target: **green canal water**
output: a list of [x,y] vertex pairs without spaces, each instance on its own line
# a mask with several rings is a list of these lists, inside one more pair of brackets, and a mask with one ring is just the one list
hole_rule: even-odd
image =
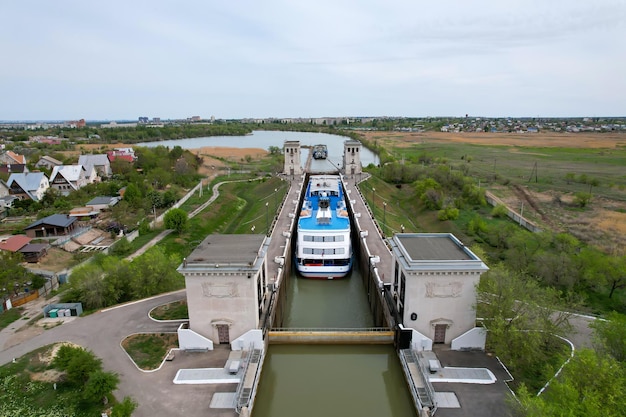
[[[414,406],[407,387],[398,357],[392,345],[270,345],[265,361],[251,417],[390,417],[395,416],[416,417]],[[285,321],[285,327],[342,328],[372,327],[373,323],[359,271],[355,269],[349,277],[339,280],[310,280],[292,276],[289,290]]]

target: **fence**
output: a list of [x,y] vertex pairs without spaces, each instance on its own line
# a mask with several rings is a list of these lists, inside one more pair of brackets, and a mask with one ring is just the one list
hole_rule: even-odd
[[509,207],[501,200],[490,192],[486,190],[485,197],[488,203],[493,206],[501,205],[506,207],[507,211],[507,216],[513,220],[521,226],[534,233],[541,232],[541,229],[533,222],[527,219],[520,214],[513,210]]

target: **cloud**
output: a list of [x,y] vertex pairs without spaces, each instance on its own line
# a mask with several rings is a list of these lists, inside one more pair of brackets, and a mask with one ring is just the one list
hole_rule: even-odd
[[[623,77],[626,67],[620,52],[626,49],[626,5],[623,0],[571,1],[510,0],[502,3],[494,0],[422,2],[399,0],[390,3],[368,0],[297,2],[283,0],[222,2],[184,1],[83,2],[79,1],[46,2],[27,0],[0,4],[4,24],[0,28],[0,47],[9,64],[0,66],[0,118],[76,118],[85,113],[97,118],[135,117],[150,110],[168,118],[208,112],[223,117],[332,115],[336,112],[391,115],[448,114],[471,105],[488,114],[526,112],[535,115],[534,107],[553,114],[621,113],[626,95]],[[557,92],[570,98],[565,104]]]

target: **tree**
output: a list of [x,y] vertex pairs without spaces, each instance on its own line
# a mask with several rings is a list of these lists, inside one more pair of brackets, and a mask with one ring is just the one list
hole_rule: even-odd
[[597,319],[589,325],[594,331],[594,340],[598,351],[609,354],[618,361],[622,363],[626,363],[626,315],[613,312],[608,315],[606,320]]
[[66,372],[67,380],[71,383],[79,385],[84,385],[88,380],[91,373],[102,370],[101,360],[94,355],[93,353],[82,348],[63,345],[59,349],[53,363],[55,367]]
[[153,247],[141,256],[135,259],[131,265],[130,272],[133,279],[129,280],[129,285],[132,298],[135,299],[147,297],[156,294],[169,291],[180,288],[184,282],[181,275],[175,270],[180,263],[179,258],[174,254],[167,256],[160,247]]
[[119,378],[116,374],[99,370],[97,370],[89,374],[89,377],[84,387],[83,394],[83,398],[88,401],[96,402],[101,401],[106,405],[108,402],[108,396],[116,389],[119,382]]
[[124,397],[123,401],[119,403],[114,405],[111,412],[111,417],[130,417],[137,406],[137,403],[129,397]]
[[91,262],[73,270],[70,282],[70,292],[74,298],[81,301],[86,309],[98,309],[115,303],[117,296],[115,289],[105,278],[106,274],[102,267],[95,262]]
[[542,361],[542,350],[554,343],[553,334],[562,335],[569,329],[568,314],[558,307],[562,304],[559,293],[555,290],[541,287],[534,281],[524,279],[521,275],[511,272],[499,264],[482,276],[478,288],[479,316],[486,318],[485,325],[488,330],[488,345],[507,365],[517,369],[532,368]]
[[530,392],[524,387],[518,391],[519,403],[514,403],[520,416],[531,417],[561,416],[576,417],[617,417],[626,415],[626,398],[624,394],[626,387],[626,370],[610,356],[600,356],[592,350],[585,349],[579,351],[563,369],[561,373],[548,387],[542,395],[536,395]]
[[165,226],[169,229],[173,229],[179,234],[183,232],[186,228],[187,224],[188,216],[187,212],[179,208],[175,208],[170,210],[165,214],[164,219]]
[[[12,291],[16,292],[22,289],[23,286],[29,282],[33,283],[42,284],[40,279],[35,280],[35,276],[22,266],[23,258],[22,254],[18,252],[0,251],[0,294],[3,295]],[[36,286],[38,289],[41,285]]]
[[138,186],[133,183],[127,184],[127,186],[123,196],[123,200],[127,202],[131,207],[139,207],[142,202],[142,194]]
[[592,286],[598,286],[607,287],[609,291],[609,298],[612,298],[616,290],[626,288],[626,256],[616,256],[608,255],[593,247],[589,247],[581,251],[581,263],[585,280]]

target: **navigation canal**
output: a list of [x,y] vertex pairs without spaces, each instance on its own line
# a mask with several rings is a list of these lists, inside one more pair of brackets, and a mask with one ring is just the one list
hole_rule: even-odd
[[[270,345],[265,361],[253,409],[253,417],[311,417],[328,416],[355,417],[416,416],[414,406],[406,384],[398,357],[392,345]],[[292,328],[361,328],[373,326],[373,319],[369,309],[359,270],[355,269],[348,277],[340,280],[311,280],[292,275],[290,279],[284,326]]]

